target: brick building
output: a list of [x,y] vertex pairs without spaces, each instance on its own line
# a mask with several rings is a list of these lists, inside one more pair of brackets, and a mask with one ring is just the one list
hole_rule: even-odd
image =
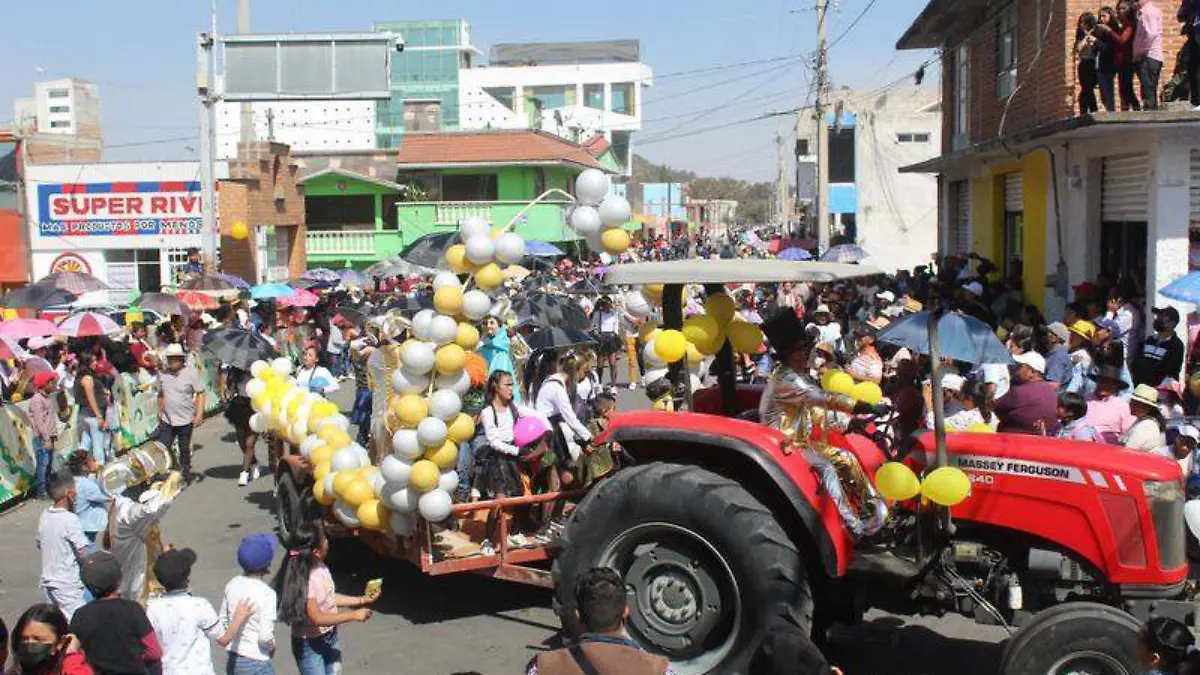
[[[976,252],[1021,278],[1027,300],[1056,316],[1066,302],[1070,286],[1104,273],[1111,278],[1124,278],[1147,290],[1147,306],[1167,302],[1152,292],[1188,271],[1190,232],[1200,227],[1200,115],[1181,104],[1167,104],[1158,111],[1076,114],[1078,87],[1073,47],[1078,15],[1107,4],[1077,0],[931,0],[898,41],[898,49],[939,49],[943,92],[942,155],[901,170],[939,175],[939,249],[949,253]],[[1165,86],[1175,72],[1183,41],[1175,18],[1176,0],[1150,0],[1163,11],[1164,62],[1160,84]]]
[[[299,168],[292,158],[288,145],[259,141],[238,143],[237,157],[229,160],[229,177],[219,183],[218,196],[221,239],[221,265],[225,272],[253,281],[279,281],[301,276],[307,268],[305,210],[304,198],[297,183]],[[235,239],[230,234],[233,224],[240,221],[250,226],[250,236],[244,240]]]

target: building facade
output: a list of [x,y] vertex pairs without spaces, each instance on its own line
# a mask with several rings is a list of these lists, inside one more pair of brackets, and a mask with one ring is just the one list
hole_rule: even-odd
[[[246,104],[221,102],[216,105],[217,158],[226,161],[236,157],[239,143],[249,140],[266,141],[287,145],[297,151],[338,151],[370,149],[376,147],[376,102],[368,100],[332,100],[328,101],[291,101],[259,102]],[[253,131],[243,137],[241,109],[242,105],[250,105]]]
[[98,162],[102,159],[103,141],[100,113],[100,95],[97,85],[75,78],[67,78],[57,80],[34,83],[34,96],[14,101],[12,133],[22,140],[21,155],[25,164],[54,164],[78,162]]
[[[937,174],[939,189],[939,250],[948,253],[974,252],[997,263],[1009,276],[1019,278],[1027,301],[1058,317],[1074,285],[1100,276],[1128,282],[1145,293],[1147,307],[1170,303],[1155,292],[1188,271],[1189,250],[1200,222],[1200,115],[1168,104],[1157,110],[1075,114],[1077,87],[1073,50],[1077,15],[1097,8],[1078,0],[987,2],[981,0],[931,0],[898,42],[898,49],[940,48],[944,108],[941,157],[904,168],[906,172]],[[1150,0],[1163,12],[1164,86],[1175,69],[1182,42],[1172,0]]]

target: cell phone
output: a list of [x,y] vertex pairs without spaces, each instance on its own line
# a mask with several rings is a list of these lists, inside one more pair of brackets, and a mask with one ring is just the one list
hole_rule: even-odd
[[376,578],[368,581],[365,588],[364,595],[371,600],[377,599],[381,595],[383,582],[383,578]]

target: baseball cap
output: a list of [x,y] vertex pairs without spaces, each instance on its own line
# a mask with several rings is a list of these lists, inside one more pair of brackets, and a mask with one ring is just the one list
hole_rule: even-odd
[[1061,322],[1053,322],[1047,326],[1048,333],[1052,334],[1060,341],[1065,343],[1068,339],[1069,331],[1066,325]]
[[1045,359],[1038,352],[1026,352],[1026,353],[1012,356],[1012,360],[1018,364],[1027,366],[1040,373],[1045,373],[1046,366]]
[[159,555],[154,564],[153,569],[154,575],[167,591],[178,590],[186,587],[193,566],[197,559],[196,553],[190,548],[183,549],[170,549]]
[[262,572],[268,569],[272,563],[276,542],[276,536],[268,534],[253,534],[242,539],[237,551],[237,562],[246,573]]
[[1165,307],[1157,307],[1152,309],[1152,312],[1157,316],[1161,315],[1165,319],[1172,322],[1177,325],[1181,319],[1177,309],[1171,306],[1167,306]]
[[1108,331],[1114,340],[1119,340],[1123,332],[1120,325],[1116,320],[1108,318],[1101,318],[1093,321],[1093,322],[1097,329],[1103,329]]
[[36,388],[40,389],[44,387],[49,383],[54,381],[57,376],[55,372],[51,371],[39,371],[33,375],[33,382]]
[[953,373],[947,373],[942,376],[942,387],[945,389],[957,392],[961,391],[965,383],[965,379],[960,375]]
[[1189,424],[1182,424],[1177,429],[1178,435],[1188,438],[1200,443],[1200,430],[1195,425]]
[[120,583],[122,576],[120,564],[116,557],[108,551],[100,550],[86,556],[81,563],[81,579],[85,587],[97,598],[108,595],[117,588]]
[[890,291],[883,291],[876,294],[876,298],[883,300],[890,303],[895,301],[895,295]]
[[964,290],[973,294],[978,297],[983,295],[983,287],[978,281],[973,281],[966,284],[962,287]]

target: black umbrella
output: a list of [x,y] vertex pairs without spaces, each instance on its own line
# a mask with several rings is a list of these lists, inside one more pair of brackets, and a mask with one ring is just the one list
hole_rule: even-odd
[[573,329],[564,329],[556,327],[541,328],[528,336],[525,341],[530,348],[536,350],[554,349],[587,344],[593,344],[597,341],[590,335],[582,331]]
[[459,242],[459,236],[457,232],[439,232],[425,235],[417,239],[400,253],[400,257],[409,262],[429,268],[446,269],[445,252],[451,246]]
[[426,294],[413,294],[397,297],[388,302],[384,307],[385,311],[395,310],[399,311],[402,315],[412,315],[424,309],[429,309],[433,308],[433,304],[432,297]]
[[271,360],[275,355],[275,350],[265,338],[255,332],[234,328],[223,328],[205,333],[203,340],[203,348],[225,364],[242,369],[248,369],[253,362],[260,360]]
[[347,322],[357,326],[362,326],[365,322],[367,318],[366,311],[364,307],[347,304],[345,304],[338,307],[336,313],[340,316]]
[[617,293],[619,289],[612,285],[605,283],[590,275],[589,275],[572,284],[567,290],[568,293],[582,295],[611,295]]
[[41,309],[48,306],[68,304],[74,301],[77,296],[49,285],[35,284],[11,291],[0,299],[0,307],[16,309]]
[[590,326],[590,322],[584,310],[568,296],[539,292],[515,296],[512,303],[512,311],[516,314],[518,322],[525,323],[531,322],[543,326],[555,326],[566,329],[587,330]]
[[141,309],[153,311],[166,315],[186,315],[189,310],[185,303],[174,295],[165,293],[147,292],[138,297],[133,304]]

